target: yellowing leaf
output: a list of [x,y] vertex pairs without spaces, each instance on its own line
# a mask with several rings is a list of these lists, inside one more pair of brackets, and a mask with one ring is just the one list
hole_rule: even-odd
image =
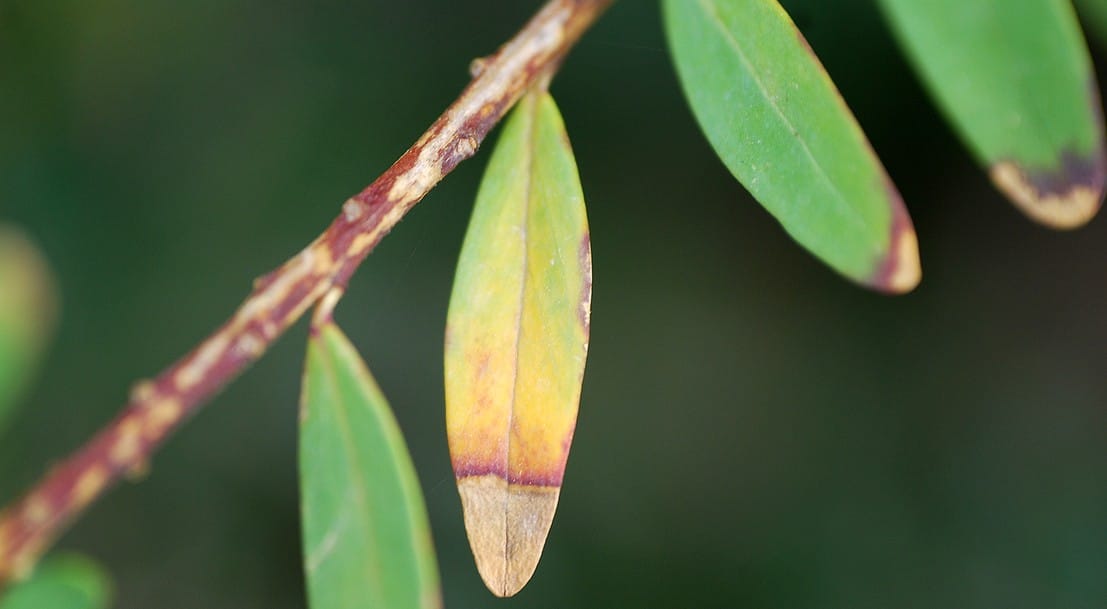
[[331,321],[311,331],[304,379],[300,431],[300,465],[305,571],[311,609],[433,609],[441,607],[440,589],[426,511],[416,475],[399,428],[381,392],[353,346]]
[[447,425],[450,453],[461,496],[468,535],[481,576],[494,595],[510,596],[523,587],[536,569],[557,504],[577,414],[588,341],[591,289],[591,254],[583,196],[572,152],[556,105],[548,94],[535,92],[523,97],[507,122],[485,173],[460,258],[449,309],[445,356]]

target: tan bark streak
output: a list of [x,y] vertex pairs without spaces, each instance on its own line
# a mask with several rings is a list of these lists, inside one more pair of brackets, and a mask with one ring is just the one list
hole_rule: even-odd
[[137,420],[129,419],[120,424],[115,444],[111,450],[110,457],[115,464],[121,466],[129,465],[140,455],[142,440],[142,425]]
[[614,0],[552,0],[510,41],[483,62],[482,69],[458,99],[402,158],[363,192],[345,203],[339,216],[321,236],[276,271],[255,281],[253,292],[226,323],[187,356],[152,380],[136,383],[124,412],[85,446],[48,473],[28,494],[0,514],[0,590],[10,580],[27,574],[46,547],[77,514],[122,475],[141,467],[170,431],[232,379],[333,286],[341,287],[363,258],[428,191],[459,162],[472,155],[492,127],[530,86],[557,67],[570,47]]

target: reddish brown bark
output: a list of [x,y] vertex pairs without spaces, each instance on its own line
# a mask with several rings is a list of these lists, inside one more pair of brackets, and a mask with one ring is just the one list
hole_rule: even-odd
[[569,48],[614,0],[550,0],[511,40],[479,64],[479,71],[460,96],[412,147],[372,184],[344,204],[342,211],[322,235],[284,265],[257,281],[252,292],[228,321],[185,356],[151,380],[137,384],[121,414],[80,449],[58,465],[18,501],[0,513],[0,587],[27,574],[44,551],[68,523],[126,472],[140,470],[165,438],[233,378],[265,352],[269,345],[325,294],[331,292],[320,314],[327,315],[353,272],[386,233],[456,165],[473,155],[487,134],[529,87],[543,82],[557,69]]

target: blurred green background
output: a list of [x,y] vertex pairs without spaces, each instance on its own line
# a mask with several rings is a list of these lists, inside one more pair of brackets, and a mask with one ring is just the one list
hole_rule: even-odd
[[[915,294],[893,299],[867,293],[840,279],[794,245],[716,161],[684,104],[664,47],[656,2],[624,0],[581,42],[554,85],[578,158],[592,225],[595,284],[591,348],[577,433],[558,516],[535,578],[515,600],[496,601],[483,588],[469,554],[446,449],[442,396],[442,333],[454,265],[486,154],[462,165],[401,223],[360,270],[336,316],[373,368],[407,435],[428,501],[448,607],[1009,608],[1103,608],[1107,596],[1107,219],[1066,235],[1034,226],[995,193],[933,109],[866,0],[795,0],[784,3],[834,76],[909,203],[921,241],[924,280]],[[0,499],[7,501],[114,415],[135,380],[158,372],[226,318],[258,277],[306,244],[338,213],[340,203],[389,166],[466,84],[469,59],[492,52],[540,3],[484,0],[338,1],[237,0],[0,0],[0,220],[22,224],[42,246],[60,276],[64,310],[58,337],[36,388],[0,443]],[[118,608],[304,608],[295,477],[296,412],[305,336],[302,325],[169,442],[141,484],[124,484],[91,509],[60,544],[101,558],[116,578]]]

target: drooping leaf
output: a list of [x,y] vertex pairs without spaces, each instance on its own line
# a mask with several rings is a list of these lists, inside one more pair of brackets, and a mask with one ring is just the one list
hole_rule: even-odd
[[56,304],[56,297],[49,269],[35,246],[16,229],[0,224],[0,430],[24,390],[37,365],[45,345],[53,329]]
[[994,183],[1030,218],[1056,228],[1071,228],[1084,224],[1097,212],[1103,195],[1105,166],[1102,113],[1098,90],[1088,53],[1070,0],[881,0],[881,5],[922,78],[980,163],[987,167]]
[[[916,236],[901,199],[841,96],[791,19],[775,0],[664,0],[664,17],[669,43],[685,94],[706,137],[729,170],[799,243],[844,276],[875,289],[896,293],[912,290],[921,278]],[[694,197],[695,185],[689,185],[689,201]]]
[[534,91],[523,98],[506,122],[482,182],[459,261],[449,309],[445,354],[447,428],[451,457],[463,506],[466,528],[479,571],[488,588],[498,596],[511,596],[525,585],[537,566],[556,507],[576,420],[588,342],[591,289],[591,253],[584,201],[576,166],[561,117],[550,95]]
[[0,609],[105,609],[108,605],[111,593],[110,581],[105,572],[93,561],[77,555],[64,554],[49,558],[38,565],[29,579],[15,585],[0,598]]
[[305,571],[311,609],[428,609],[441,607],[440,587],[426,510],[416,474],[399,428],[384,397],[357,352],[332,322],[313,328],[308,347],[301,408],[300,439],[300,473]]

